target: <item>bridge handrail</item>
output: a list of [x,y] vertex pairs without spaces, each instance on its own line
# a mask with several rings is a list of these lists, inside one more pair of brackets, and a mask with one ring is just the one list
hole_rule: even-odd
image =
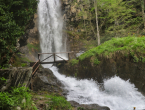
[[74,51],[70,52],[64,52],[54,53],[56,52],[52,53],[37,53],[41,55],[42,54],[55,54],[68,53],[74,53]]
[[[66,60],[63,58],[57,55],[57,54],[61,54],[65,53],[68,54],[68,59],[69,61],[70,57],[69,54],[72,53],[74,53],[74,51],[70,51],[72,52],[66,52],[52,53],[38,53],[38,61],[34,63],[33,67],[32,65],[33,69],[31,80],[31,89],[33,90],[32,78],[35,76],[36,72],[38,69],[41,63],[42,64],[46,64],[53,63],[57,63],[61,61],[57,61],[56,58],[57,57],[61,58],[63,61],[67,62],[67,60]],[[41,61],[40,60],[40,56],[44,54],[53,54],[49,56]],[[54,61],[52,62],[42,62],[49,58],[53,56],[54,57]]]

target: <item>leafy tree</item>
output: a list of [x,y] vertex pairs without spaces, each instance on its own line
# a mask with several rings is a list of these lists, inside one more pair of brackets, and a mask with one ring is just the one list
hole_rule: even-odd
[[[86,33],[86,36],[93,36],[92,38],[95,36],[97,36],[97,33],[101,32],[100,33],[101,36],[108,35],[106,36],[119,37],[125,36],[129,33],[134,33],[139,32],[140,29],[142,29],[144,22],[144,6],[143,4],[144,0],[81,0],[81,2],[79,4],[77,1],[77,9],[81,9],[80,13],[78,15],[79,18],[81,18],[80,22],[84,21],[84,25]],[[98,1],[96,5],[94,1]],[[88,17],[84,19],[84,15]],[[98,28],[96,24],[97,22],[97,20],[98,22]],[[97,12],[97,17],[96,16],[96,12]],[[82,9],[82,5],[83,3],[83,7]],[[96,6],[97,7],[97,11],[96,10]],[[98,20],[95,18],[97,18],[98,16]],[[99,29],[99,32],[98,31],[97,29]],[[93,35],[89,34],[92,33]]]
[[17,38],[24,34],[26,26],[33,15],[36,11],[37,5],[37,1],[35,0],[1,0],[0,3],[0,65],[2,65],[1,67],[8,63],[12,55],[16,50],[15,45],[16,47],[16,42]]

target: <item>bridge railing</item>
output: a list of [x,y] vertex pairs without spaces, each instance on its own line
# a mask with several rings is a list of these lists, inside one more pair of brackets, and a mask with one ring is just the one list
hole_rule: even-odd
[[[40,64],[44,64],[57,63],[64,61],[66,62],[68,61],[57,54],[67,54],[68,58],[69,61],[70,59],[70,54],[75,52],[60,52],[58,53],[38,53],[38,59],[40,62]],[[45,55],[43,54],[51,54],[51,55],[41,61],[40,60],[41,55]],[[54,61],[46,62],[42,62],[44,61],[53,56]],[[60,61],[56,60],[56,57],[61,58],[59,59],[63,59]]]
[[[70,60],[70,54],[74,52],[61,52],[59,53],[38,53],[38,61],[36,62],[31,62],[30,66],[31,65],[33,65],[32,68],[33,66],[32,78],[33,78],[35,75],[41,63],[42,64],[46,64],[57,63],[68,62],[66,61]],[[51,54],[51,55],[41,61],[40,60],[41,55],[45,55],[43,54]],[[59,54],[67,54],[68,56],[68,60],[65,59],[58,55]],[[53,56],[54,61],[46,62],[42,62],[50,58],[51,57]],[[31,88],[33,91],[33,87],[32,80],[31,78]],[[56,56],[57,57],[61,59],[63,60],[58,60],[60,61],[56,60]]]

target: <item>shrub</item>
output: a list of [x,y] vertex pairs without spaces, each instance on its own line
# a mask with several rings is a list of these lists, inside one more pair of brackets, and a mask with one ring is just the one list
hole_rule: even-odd
[[70,103],[66,101],[66,99],[65,98],[61,96],[51,95],[47,95],[46,97],[51,99],[51,101],[47,102],[49,104],[50,108],[48,109],[54,110],[52,109],[63,110],[67,110],[72,108]]
[[[23,109],[27,108],[28,109],[32,109],[36,107],[31,106],[32,104],[31,97],[32,97],[30,93],[29,94],[29,89],[24,87],[20,87],[18,88],[14,88],[9,92],[0,92],[0,109],[3,110],[10,110],[15,109],[15,107],[19,106]],[[22,100],[25,99],[26,99],[26,103],[23,103],[22,105]]]
[[0,65],[2,65],[4,67],[9,65],[4,65],[8,63],[11,57],[16,50],[15,45],[16,47],[16,42],[17,38],[23,35],[25,30],[26,26],[32,17],[32,15],[36,12],[37,6],[37,0],[0,0],[0,34],[0,50],[1,48],[0,55]]
[[70,62],[72,66],[78,63],[80,61],[76,59],[72,59]]

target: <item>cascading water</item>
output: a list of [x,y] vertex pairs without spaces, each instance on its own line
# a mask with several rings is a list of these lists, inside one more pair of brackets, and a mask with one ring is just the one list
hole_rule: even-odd
[[[39,21],[38,23],[39,27],[38,27],[40,35],[40,45],[42,53],[46,53],[59,52],[66,52],[66,41],[65,37],[62,36],[63,22],[62,15],[61,17],[61,12],[60,8],[61,4],[59,0],[40,0],[39,4],[38,5],[38,13]],[[42,56],[41,57],[42,60],[48,57],[48,54],[46,54]],[[67,59],[65,55],[66,54],[61,54],[61,58],[62,57],[66,59]],[[58,57],[55,58],[59,59]]]
[[[112,110],[133,110],[133,106],[134,107],[138,108],[135,110],[140,110],[145,109],[145,98],[141,93],[137,91],[133,84],[129,83],[129,81],[125,81],[121,79],[118,77],[114,77],[108,80],[104,80],[104,89],[106,90],[102,91],[99,88],[99,87],[95,81],[91,80],[78,80],[74,78],[69,77],[65,77],[64,75],[59,74],[57,69],[58,68],[54,67],[49,68],[51,69],[56,77],[65,85],[65,89],[69,90],[68,91],[67,100],[73,100],[79,103],[84,104],[93,104],[95,103],[103,106],[107,106]],[[38,7],[39,23],[40,41],[42,52],[43,53],[55,52],[59,52],[66,51],[65,41],[62,35],[63,21],[61,16],[60,5],[60,1],[58,0],[40,0]],[[42,57],[43,59],[47,57],[49,57],[44,55]],[[66,58],[65,55],[60,55],[65,58]],[[48,68],[48,64],[44,66]]]

